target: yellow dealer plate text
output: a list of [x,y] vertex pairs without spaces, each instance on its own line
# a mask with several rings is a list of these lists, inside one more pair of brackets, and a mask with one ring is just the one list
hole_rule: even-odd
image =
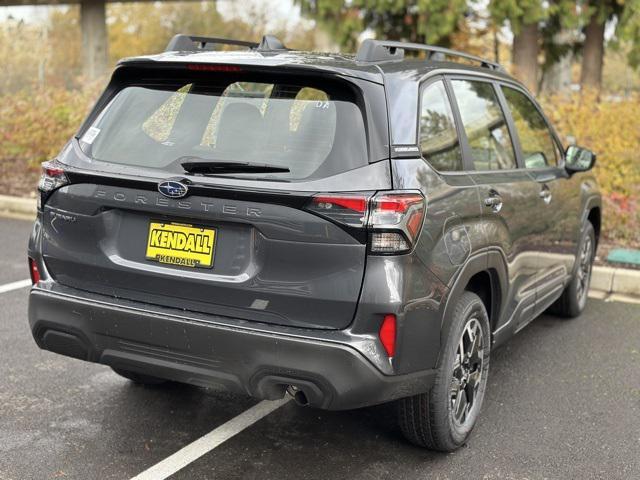
[[146,258],[162,263],[197,268],[211,268],[213,264],[213,257],[216,238],[216,230],[188,225],[168,223],[150,222],[146,253]]

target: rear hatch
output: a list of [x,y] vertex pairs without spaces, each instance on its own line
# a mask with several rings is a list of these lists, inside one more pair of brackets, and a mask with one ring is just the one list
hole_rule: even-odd
[[[120,69],[78,135],[66,147],[48,173],[54,187],[43,193],[43,255],[48,271],[57,282],[80,289],[155,304],[231,317],[236,319],[312,328],[345,328],[354,316],[363,278],[367,252],[364,209],[352,202],[322,203],[328,191],[348,199],[350,191],[368,195],[391,187],[386,132],[386,111],[374,111],[384,105],[383,87],[371,82],[293,71],[258,71],[249,67],[184,65],[166,69]],[[371,102],[364,91],[380,96]],[[376,131],[376,139],[366,133]]]

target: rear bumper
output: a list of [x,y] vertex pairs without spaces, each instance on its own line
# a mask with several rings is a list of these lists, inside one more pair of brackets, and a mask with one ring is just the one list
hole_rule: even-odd
[[102,298],[76,290],[63,294],[34,286],[29,296],[29,320],[33,335],[40,348],[76,358],[200,386],[223,386],[232,391],[242,392],[261,399],[281,399],[287,386],[292,385],[302,390],[311,406],[334,410],[355,408],[377,404],[427,391],[432,384],[435,373],[429,370],[403,375],[384,375],[354,345],[304,336],[305,330],[299,329],[296,335],[270,332],[242,326],[236,327],[216,323],[215,319],[187,316],[183,311],[168,309],[149,309],[145,304],[135,304],[108,297]]

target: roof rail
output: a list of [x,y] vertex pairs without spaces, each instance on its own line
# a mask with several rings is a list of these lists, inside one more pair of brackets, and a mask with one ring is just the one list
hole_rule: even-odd
[[257,50],[262,51],[287,50],[282,41],[273,35],[264,35],[260,43],[257,47]]
[[264,35],[260,43],[241,40],[187,35],[183,34],[177,34],[171,39],[164,52],[177,51],[190,51],[194,52],[215,50],[215,45],[231,45],[244,47],[255,50],[261,51],[286,50],[285,46],[277,37],[270,35]]
[[356,56],[356,61],[363,62],[374,62],[395,61],[404,59],[404,50],[420,51],[424,51],[428,53],[427,58],[432,59],[440,60],[445,56],[458,57],[479,63],[483,67],[495,70],[503,70],[502,65],[477,56],[442,47],[405,42],[367,39],[362,42]]

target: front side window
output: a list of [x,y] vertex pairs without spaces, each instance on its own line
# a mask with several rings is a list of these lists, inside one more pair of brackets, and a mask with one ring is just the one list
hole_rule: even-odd
[[521,146],[524,162],[526,168],[542,168],[549,166],[557,165],[558,161],[557,154],[557,148],[549,129],[543,117],[530,99],[520,91],[507,87],[502,87],[508,106],[511,111]]
[[286,80],[268,81],[266,75],[261,82],[225,77],[217,80],[175,82],[164,85],[129,85],[120,90],[79,140],[83,152],[98,161],[157,169],[184,174],[184,162],[235,162],[274,166],[278,171],[233,174],[249,178],[265,178],[285,181],[323,178],[369,164],[364,118],[353,92],[338,82],[326,82],[321,87]]
[[426,87],[422,96],[420,116],[420,145],[423,157],[438,171],[462,171],[462,159],[460,145],[450,104],[443,82],[438,81]]
[[512,142],[505,118],[499,104],[493,85],[487,82],[460,80],[453,80],[452,85],[469,145],[475,170],[485,171],[490,170],[512,169],[516,168],[516,161]]

